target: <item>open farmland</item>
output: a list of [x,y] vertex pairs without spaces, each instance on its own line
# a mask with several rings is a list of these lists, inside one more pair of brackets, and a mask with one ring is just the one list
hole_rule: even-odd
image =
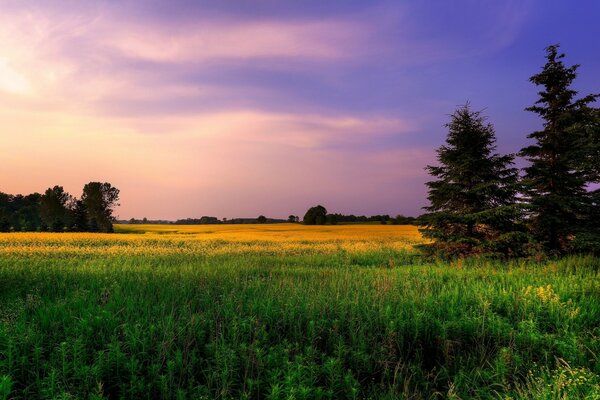
[[600,398],[600,264],[596,258],[581,257],[537,262],[529,261],[502,262],[470,259],[451,263],[422,261],[412,246],[422,241],[415,226],[369,225],[307,226],[296,224],[206,226],[116,225],[117,234],[67,233],[0,233],[0,398],[222,398],[312,399],[363,398]]

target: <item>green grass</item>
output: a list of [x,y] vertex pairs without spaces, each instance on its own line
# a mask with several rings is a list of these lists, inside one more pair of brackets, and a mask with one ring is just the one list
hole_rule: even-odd
[[282,399],[397,398],[518,398],[545,399],[600,398],[600,261],[583,257],[540,263],[526,262],[505,263],[474,260],[451,264],[420,265],[414,255],[401,251],[383,250],[353,254],[341,250],[332,254],[268,254],[93,255],[78,257],[56,254],[5,254],[0,257],[0,399],[65,398]]

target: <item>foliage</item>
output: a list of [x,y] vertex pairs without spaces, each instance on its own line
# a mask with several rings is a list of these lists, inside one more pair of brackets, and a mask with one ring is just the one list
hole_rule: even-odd
[[[389,215],[373,215],[369,216],[361,215],[357,216],[352,214],[348,215],[337,213],[329,214],[328,213],[328,217],[331,216],[330,218],[338,223],[353,223],[376,222],[386,222],[391,219]],[[406,224],[410,224],[408,221]],[[400,224],[405,224],[404,222]]]
[[592,181],[597,181],[598,175],[597,171],[600,136],[598,129],[599,121],[593,111],[588,105],[596,100],[597,95],[587,95],[575,101],[576,91],[570,87],[577,76],[578,65],[567,67],[563,62],[564,54],[558,54],[558,44],[547,47],[547,61],[541,72],[532,76],[529,81],[542,87],[536,104],[526,109],[539,115],[544,121],[543,130],[531,133],[527,138],[534,139],[535,143],[521,150],[520,155],[527,158],[531,164],[525,169],[526,175],[523,181],[530,212],[528,217],[533,233],[548,251],[562,253],[569,251],[577,229],[583,225],[589,216],[590,200],[587,185]]
[[65,191],[63,187],[58,185],[47,189],[43,195],[35,193],[28,195],[11,195],[0,192],[0,232],[39,231],[51,231],[55,232],[72,231],[78,232],[85,231],[95,231],[112,232],[113,208],[118,205],[119,191],[108,183],[91,182],[84,187],[84,192],[80,201]]
[[480,112],[472,111],[468,104],[457,109],[451,116],[451,120],[446,126],[449,132],[445,144],[437,150],[438,165],[426,167],[430,174],[437,179],[426,184],[429,188],[428,197],[430,204],[426,209],[429,213],[421,218],[424,225],[422,232],[425,237],[436,241],[422,247],[429,253],[452,257],[472,254],[499,253],[505,256],[520,255],[528,241],[519,224],[520,208],[516,200],[518,190],[517,183],[518,177],[516,169],[512,167],[513,155],[495,155],[495,133],[492,125],[487,122]]
[[113,207],[118,206],[119,194],[119,190],[107,182],[90,182],[84,186],[81,200],[87,209],[88,217],[88,224],[90,231],[113,232],[113,224],[114,219],[113,214]]
[[392,219],[392,224],[399,225],[416,225],[417,223],[417,218],[413,217],[409,217],[402,215],[397,215],[396,217]]
[[[199,224],[217,224],[225,222],[220,221],[217,217],[209,216],[203,216],[200,218],[192,218],[180,219],[174,222],[177,224],[188,224],[192,225]],[[135,220],[134,218],[132,223],[148,223],[148,219],[142,220]]]
[[35,231],[41,229],[42,223],[40,213],[40,204],[41,196],[38,192],[26,196],[20,195],[11,195],[0,192],[0,232],[19,231]]
[[71,231],[80,232],[84,232],[89,230],[88,216],[88,212],[86,204],[81,200],[76,200],[73,207],[72,212],[72,222]]
[[590,257],[574,257],[537,263],[522,260],[506,262],[466,259],[448,263],[422,264],[411,245],[422,240],[413,226],[349,225],[318,227],[295,224],[270,225],[166,226],[122,225],[115,228],[133,233],[122,235],[79,233],[24,233],[0,235],[0,398],[251,398],[255,399],[412,398],[551,398],[554,390],[565,398],[594,398],[600,373],[598,332],[600,260]]
[[310,208],[305,214],[303,219],[303,223],[307,225],[322,225],[326,223],[327,214],[327,210],[322,205],[318,205]]
[[40,200],[40,211],[43,230],[47,230],[55,232],[60,232],[65,230],[69,224],[69,220],[70,216],[69,209],[70,204],[74,199],[67,193],[62,186],[55,186],[52,188],[48,188]]

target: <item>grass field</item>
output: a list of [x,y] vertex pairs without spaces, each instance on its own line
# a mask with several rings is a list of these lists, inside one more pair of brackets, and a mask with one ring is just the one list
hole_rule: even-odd
[[415,226],[347,225],[316,227],[296,224],[186,226],[117,225],[118,234],[36,233],[0,234],[0,399],[62,398],[299,399],[377,398],[384,399],[459,398],[600,399],[600,261],[590,257],[576,257],[541,262],[468,260],[449,263],[425,263],[412,247],[421,240]]

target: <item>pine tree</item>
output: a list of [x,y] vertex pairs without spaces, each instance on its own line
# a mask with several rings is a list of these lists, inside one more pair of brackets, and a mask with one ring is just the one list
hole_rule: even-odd
[[562,253],[569,250],[574,235],[578,228],[584,225],[586,217],[589,213],[591,199],[587,189],[594,163],[589,161],[593,154],[589,142],[585,137],[589,132],[585,127],[590,126],[591,109],[588,105],[596,99],[597,95],[589,95],[577,100],[573,99],[578,93],[570,87],[577,75],[578,64],[567,68],[563,63],[564,54],[558,54],[558,44],[547,47],[547,61],[541,72],[532,76],[529,80],[537,86],[542,86],[542,90],[538,93],[540,97],[533,106],[526,109],[537,114],[544,120],[543,129],[529,134],[528,138],[535,140],[535,144],[522,149],[520,155],[527,158],[530,163],[523,182],[530,211],[528,217],[532,231],[538,240],[552,253]]
[[449,131],[445,144],[437,150],[438,165],[425,168],[438,180],[428,182],[430,206],[425,208],[429,213],[424,216],[425,226],[421,231],[425,237],[434,240],[434,244],[423,246],[429,252],[445,256],[460,256],[469,254],[500,253],[507,256],[522,252],[523,244],[528,240],[519,225],[520,208],[517,202],[517,191],[518,171],[512,167],[513,155],[499,155],[495,153],[496,146],[495,132],[493,127],[480,112],[472,111],[468,103],[455,111],[451,116],[451,120],[446,126]]

